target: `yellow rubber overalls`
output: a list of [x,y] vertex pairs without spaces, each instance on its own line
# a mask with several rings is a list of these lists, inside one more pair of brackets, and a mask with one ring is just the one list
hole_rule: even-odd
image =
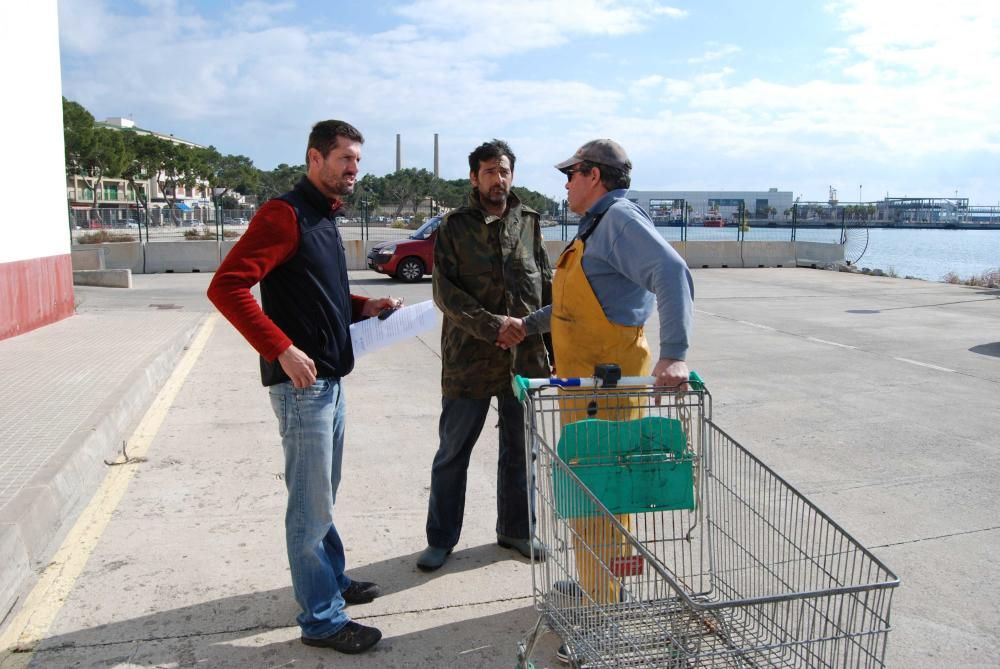
[[[602,363],[618,363],[623,376],[649,375],[651,371],[651,355],[642,326],[622,326],[608,320],[583,270],[582,263],[585,241],[578,238],[561,253],[554,276],[551,327],[557,377],[593,377],[595,365]],[[621,534],[606,520],[598,516],[570,520],[575,532],[574,547],[580,587],[598,603],[611,603],[619,601],[619,583],[610,573],[613,558],[629,555],[628,546]],[[641,417],[641,410],[623,399],[614,402],[609,399],[597,404],[597,413],[591,417],[609,420],[627,420]],[[591,393],[587,399],[573,398],[574,391],[564,391],[560,398],[560,412],[562,425],[587,418],[587,406],[594,397]],[[629,515],[616,516],[625,528],[631,528]]]

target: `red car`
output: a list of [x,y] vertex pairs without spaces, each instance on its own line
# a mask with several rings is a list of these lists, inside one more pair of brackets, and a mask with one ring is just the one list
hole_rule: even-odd
[[413,282],[420,280],[425,274],[430,274],[433,269],[433,248],[441,218],[437,216],[428,219],[406,239],[400,240],[379,242],[370,250],[367,257],[369,269],[392,276],[400,281]]

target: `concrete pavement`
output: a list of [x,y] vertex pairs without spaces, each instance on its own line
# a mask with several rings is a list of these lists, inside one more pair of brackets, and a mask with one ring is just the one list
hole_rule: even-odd
[[[74,293],[78,315],[0,343],[0,426],[0,566],[0,620],[4,619],[33,577],[40,561],[52,552],[52,543],[89,497],[106,471],[103,459],[114,460],[131,428],[173,367],[201,319],[210,311],[206,298],[195,298],[195,291],[203,292],[204,277],[174,278],[166,291],[147,281],[141,290],[121,291],[78,287]],[[185,291],[190,295],[179,305]]]
[[[516,642],[535,624],[528,562],[493,544],[496,430],[486,429],[472,461],[465,531],[455,554],[442,571],[425,575],[413,566],[423,538],[430,461],[436,447],[440,362],[437,330],[361,359],[346,383],[349,411],[345,475],[336,509],[353,576],[382,583],[384,597],[351,610],[355,618],[381,627],[386,637],[372,654],[348,657],[300,645],[283,546],[284,491],[274,417],[257,379],[255,354],[203,298],[208,275],[137,275],[134,290],[78,288],[79,316],[0,344],[0,369],[10,381],[0,392],[3,479],[24,490],[58,477],[54,462],[85,459],[96,471],[61,502],[63,520],[79,513],[102,473],[108,472],[89,511],[70,529],[52,530],[59,517],[38,501],[26,511],[0,504],[0,551],[31,532],[39,551],[0,630],[0,654],[12,640],[27,651],[0,655],[0,667],[312,667],[514,667]],[[1000,436],[1000,291],[802,269],[696,270],[696,334],[690,358],[712,390],[716,422],[775,469],[887,563],[904,580],[894,599],[888,663],[895,667],[995,667],[1000,661],[1000,591],[992,558],[1000,548]],[[430,298],[429,280],[409,287],[361,270],[351,274],[354,293],[405,297],[408,303]],[[115,468],[92,462],[112,458],[122,439],[135,443],[142,461]],[[556,640],[549,634],[534,652],[535,667],[555,666]],[[26,568],[4,560],[4,584]],[[45,459],[30,454],[43,439],[54,444]],[[10,476],[10,463],[27,462],[26,475]],[[98,428],[112,412],[120,416],[112,426]],[[54,552],[67,531],[71,544]]]

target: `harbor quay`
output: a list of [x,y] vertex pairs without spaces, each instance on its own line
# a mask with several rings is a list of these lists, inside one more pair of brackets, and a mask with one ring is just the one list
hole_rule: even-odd
[[[381,628],[385,637],[371,653],[348,657],[300,643],[283,538],[285,491],[276,421],[258,377],[256,354],[204,298],[210,273],[136,274],[129,289],[75,286],[76,315],[0,343],[0,434],[0,669],[63,667],[471,667],[511,669],[519,642],[536,624],[530,562],[495,544],[496,419],[491,416],[472,458],[464,533],[452,557],[441,571],[424,574],[414,564],[421,549],[440,404],[440,326],[360,358],[345,382],[348,414],[344,475],[335,510],[352,577],[381,583],[382,597],[347,609],[354,619]],[[695,325],[689,363],[707,382],[713,422],[770,467],[900,577],[894,590],[885,665],[913,669],[1000,665],[1000,586],[994,559],[1000,548],[1000,436],[1000,290],[801,268],[695,269]],[[402,297],[408,305],[431,299],[430,279],[405,285],[365,269],[349,272],[355,295]],[[557,637],[543,635],[532,657],[536,669],[557,667]],[[658,341],[656,317],[646,326],[649,340]]]

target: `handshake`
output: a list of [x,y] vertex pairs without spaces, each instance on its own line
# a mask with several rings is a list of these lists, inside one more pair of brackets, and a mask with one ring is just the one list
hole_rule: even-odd
[[496,345],[502,349],[507,350],[519,344],[527,335],[525,327],[522,319],[508,316],[505,316],[497,335]]

